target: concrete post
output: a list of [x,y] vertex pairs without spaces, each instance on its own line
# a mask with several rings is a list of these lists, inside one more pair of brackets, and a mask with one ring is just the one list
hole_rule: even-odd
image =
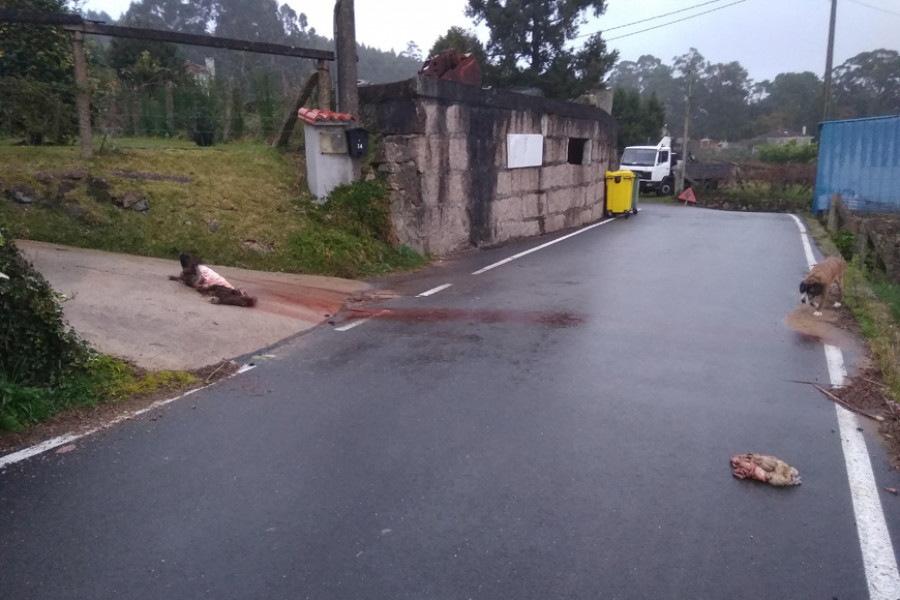
[[338,111],[358,117],[357,59],[356,48],[354,0],[337,0],[335,6],[335,32],[338,78]]
[[81,152],[81,157],[86,159],[92,157],[92,133],[90,119],[90,101],[86,62],[84,51],[84,32],[76,31],[73,35],[73,53],[76,89],[76,104],[79,127],[79,132]]

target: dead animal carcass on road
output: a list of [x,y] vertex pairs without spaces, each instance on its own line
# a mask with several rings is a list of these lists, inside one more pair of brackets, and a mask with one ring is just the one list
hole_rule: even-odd
[[734,477],[741,479],[749,478],[764,482],[774,486],[783,486],[798,485],[802,482],[798,469],[792,467],[782,460],[770,455],[751,453],[733,455],[730,460]]

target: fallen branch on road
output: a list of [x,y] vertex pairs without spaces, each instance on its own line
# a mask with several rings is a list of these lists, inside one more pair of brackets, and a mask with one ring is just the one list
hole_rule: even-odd
[[857,414],[879,422],[884,422],[884,417],[877,415],[871,415],[864,412],[845,402],[833,394],[829,392],[820,386],[815,384],[810,384],[815,388],[832,400],[839,404],[848,410]]

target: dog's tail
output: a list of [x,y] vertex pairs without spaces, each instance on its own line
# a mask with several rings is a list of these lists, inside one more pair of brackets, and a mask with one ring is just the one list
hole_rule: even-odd
[[238,306],[247,307],[255,307],[257,304],[257,298],[252,296],[247,295],[243,295],[237,298]]

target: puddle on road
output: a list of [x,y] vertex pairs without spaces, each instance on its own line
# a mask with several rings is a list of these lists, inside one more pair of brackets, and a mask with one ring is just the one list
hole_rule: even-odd
[[821,317],[814,317],[812,307],[802,306],[789,313],[782,321],[797,334],[799,339],[807,343],[828,344],[839,348],[849,355],[847,362],[861,367],[861,361],[865,359],[866,353],[866,348],[858,331],[858,326],[847,309],[843,307],[839,309],[825,308]]

